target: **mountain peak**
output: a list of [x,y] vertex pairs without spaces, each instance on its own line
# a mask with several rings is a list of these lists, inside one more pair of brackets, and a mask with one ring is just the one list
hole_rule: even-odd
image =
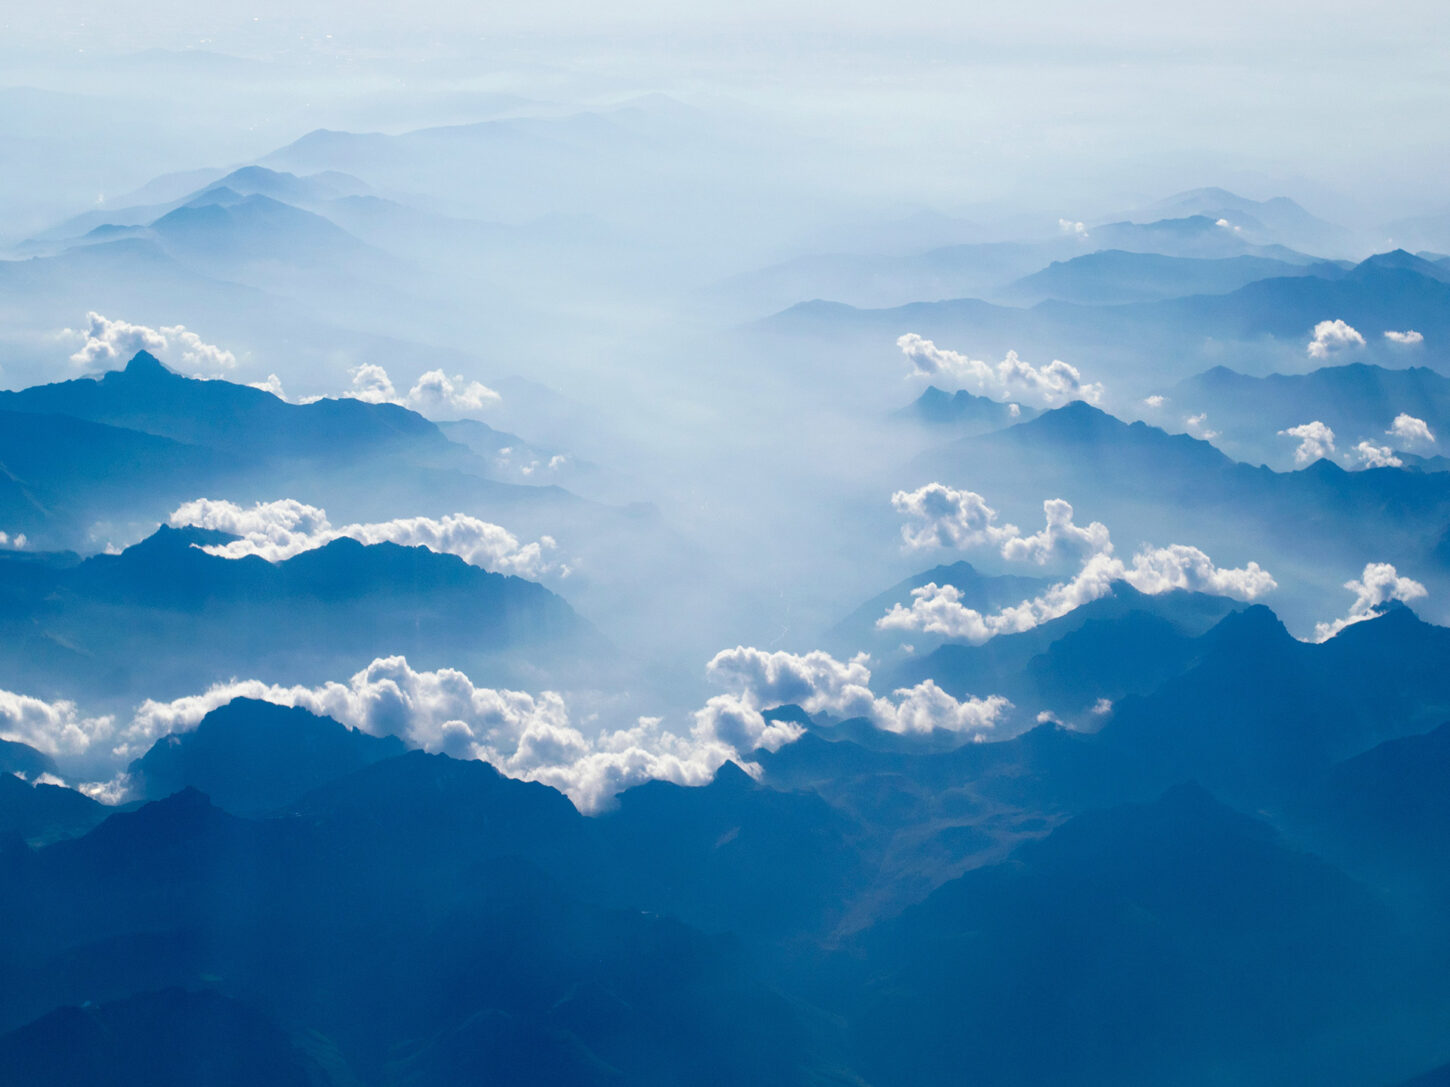
[[172,378],[180,376],[166,366],[157,358],[147,351],[143,350],[137,352],[127,364],[122,372],[129,378]]

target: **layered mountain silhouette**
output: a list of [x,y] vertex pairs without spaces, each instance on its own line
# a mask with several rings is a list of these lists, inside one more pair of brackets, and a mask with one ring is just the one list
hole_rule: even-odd
[[[116,555],[97,555],[67,568],[42,570],[0,558],[0,582],[7,607],[0,619],[10,649],[0,667],[0,686],[48,695],[80,689],[95,697],[182,695],[237,675],[277,682],[318,682],[350,675],[377,657],[404,654],[415,668],[478,667],[476,678],[519,679],[523,670],[562,665],[582,650],[604,653],[604,641],[564,600],[536,583],[472,566],[456,556],[388,543],[366,545],[345,537],[274,563],[253,555],[233,560],[201,550],[233,539],[222,533],[162,526],[152,536]],[[128,632],[124,641],[114,637],[118,626]]]

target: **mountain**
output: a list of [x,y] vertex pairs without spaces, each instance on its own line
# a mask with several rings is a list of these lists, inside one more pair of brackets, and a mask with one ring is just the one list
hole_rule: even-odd
[[237,699],[206,714],[193,731],[163,737],[126,769],[134,790],[144,799],[161,799],[190,786],[205,793],[224,809],[238,815],[260,815],[276,811],[312,790],[374,762],[404,753],[404,744],[395,737],[374,737],[306,711],[248,699]]
[[1216,258],[1173,257],[1154,253],[1102,250],[1053,264],[1002,289],[995,296],[998,300],[1029,306],[1048,299],[1091,305],[1131,303],[1202,294],[1225,294],[1260,280],[1279,277],[1314,276],[1331,280],[1344,271],[1337,265],[1325,263],[1306,264],[1255,256]]
[[283,1087],[321,1087],[330,1082],[321,1067],[305,1054],[277,1025],[251,1007],[213,992],[170,988],[104,1003],[60,1008],[0,1038],[0,1083],[12,1087],[87,1083],[101,1087],[123,1087],[137,1082],[138,1069],[145,1069],[145,1082],[156,1087],[185,1087],[217,1083],[265,1083]]
[[[1136,541],[1197,545],[1223,567],[1257,561],[1280,581],[1275,605],[1298,626],[1313,616],[1320,620],[1341,583],[1371,561],[1390,562],[1421,577],[1436,578],[1443,562],[1435,550],[1450,516],[1450,483],[1438,475],[1392,469],[1349,472],[1323,459],[1300,471],[1278,472],[1233,461],[1208,443],[1137,422],[1127,424],[1083,402],[1075,402],[1030,421],[988,435],[961,439],[915,458],[909,465],[910,480],[971,485],[1015,524],[1033,525],[1043,500],[1060,496],[1073,504],[1078,524],[1097,519],[1107,524],[1124,552]],[[1339,572],[1315,582],[1313,567]]]
[[1218,622],[1244,605],[1223,597],[1179,590],[1149,596],[1119,582],[1104,596],[1025,632],[1001,635],[977,647],[948,641],[922,655],[904,659],[890,671],[890,684],[907,687],[930,679],[957,698],[998,692],[1012,699],[1022,713],[1042,709],[1081,720],[1102,698],[1112,703],[1129,694],[1145,694],[1188,667],[1202,651],[1197,641]]
[[851,1022],[862,1074],[875,1082],[957,1083],[966,1064],[985,1081],[1002,1084],[1288,1083],[1301,1074],[1323,1083],[1354,1084],[1399,1061],[1401,1017],[1423,1020],[1414,1003],[1432,981],[1397,944],[1393,919],[1368,891],[1328,865],[1285,846],[1265,825],[1226,808],[1196,785],[1173,788],[1153,802],[1082,815],[998,865],[977,869],[935,891],[925,902],[863,933],[834,971],[823,971],[821,987],[837,995]]
[[185,378],[142,351],[121,371],[0,394],[0,412],[9,423],[0,429],[0,515],[10,532],[27,531],[38,546],[60,544],[95,547],[90,535],[98,523],[121,536],[164,519],[183,502],[200,497],[313,500],[337,517],[358,520],[470,512],[506,517],[517,532],[584,514],[583,503],[559,488],[498,482],[491,463],[446,438],[435,424],[400,406],[340,398],[293,405],[263,390],[226,381]]
[[1450,630],[1423,623],[1400,604],[1374,619],[1354,624],[1322,645],[1295,641],[1270,610],[1260,605],[1229,616],[1203,638],[1204,646],[1197,664],[1144,697],[1123,699],[1099,733],[1099,742],[1121,753],[1149,785],[1192,777],[1224,796],[1260,804],[1278,802],[1307,785],[1336,762],[1450,716],[1450,679],[1443,678],[1436,662],[1450,649]]
[[[1393,369],[1355,362],[1344,366],[1324,367],[1305,374],[1273,374],[1263,377],[1248,376],[1219,366],[1166,390],[1173,408],[1187,412],[1204,412],[1221,436],[1214,444],[1283,467],[1290,459],[1295,443],[1277,432],[1315,419],[1324,422],[1334,431],[1341,451],[1364,439],[1393,446],[1408,444],[1387,433],[1396,416],[1403,413],[1425,421],[1436,436],[1450,425],[1450,379],[1426,367]],[[1420,454],[1436,448],[1417,442],[1409,447]]]
[[18,842],[35,846],[83,834],[99,823],[109,814],[109,810],[94,800],[75,790],[58,785],[26,781],[13,772],[0,772],[0,851]]
[[[229,816],[192,790],[112,818],[85,837],[3,860],[7,866],[0,954],[20,966],[0,1000],[0,1029],[12,1030],[59,1005],[113,1001],[185,984],[257,1007],[328,1069],[334,1083],[401,1081],[431,1087],[487,1074],[493,1083],[536,1083],[542,1067],[558,1082],[659,1084],[683,1082],[797,1084],[832,1067],[834,1029],[821,1016],[770,988],[730,937],[711,937],[646,909],[610,909],[570,891],[524,856],[590,856],[569,845],[587,826],[562,796],[543,786],[503,780],[489,767],[415,753],[380,762],[315,792],[288,817],[254,822]],[[137,1025],[139,1041],[161,1045],[166,1027]],[[743,1030],[753,1044],[734,1045]]]
[[1346,271],[1335,268],[1333,278],[1312,274],[1261,279],[1224,294],[1195,295],[1124,304],[1096,305],[1047,300],[1025,309],[962,297],[872,309],[818,301],[800,303],[741,330],[749,344],[788,344],[799,358],[839,372],[876,374],[898,336],[910,331],[976,358],[1001,359],[1010,349],[1037,365],[1060,358],[1079,366],[1089,381],[1110,377],[1118,395],[1142,395],[1216,365],[1231,351],[1237,369],[1279,370],[1311,361],[1305,351],[1317,322],[1342,319],[1364,335],[1367,345],[1342,351],[1345,360],[1402,365],[1404,349],[1383,339],[1382,331],[1415,329],[1430,343],[1450,341],[1450,283],[1411,267],[1382,267],[1371,260]]
[[949,393],[932,384],[908,408],[899,413],[903,417],[933,426],[951,427],[966,432],[981,432],[998,429],[1035,416],[1038,412],[1034,408],[998,401],[962,390]]
[[1313,215],[1292,199],[1280,196],[1261,201],[1243,197],[1222,188],[1208,187],[1179,193],[1149,205],[1133,214],[1131,218],[1151,221],[1164,218],[1195,216],[1227,221],[1230,228],[1249,235],[1258,242],[1277,242],[1302,251],[1330,255],[1344,254],[1355,246],[1355,240],[1350,231]]
[[[38,573],[27,566],[16,570],[0,558],[0,579],[8,605],[0,621],[11,650],[0,664],[0,685],[47,697],[76,696],[78,688],[96,697],[176,697],[237,676],[287,683],[318,683],[352,674],[377,657],[404,654],[414,668],[463,667],[482,683],[490,673],[498,680],[566,664],[585,648],[591,658],[603,649],[602,638],[560,598],[534,582],[483,570],[453,555],[388,543],[366,545],[345,537],[275,563],[256,556],[232,559],[207,554],[200,547],[227,542],[225,534],[161,526],[153,535],[117,555],[95,555],[73,567]],[[125,640],[113,636],[118,622],[128,631]]]

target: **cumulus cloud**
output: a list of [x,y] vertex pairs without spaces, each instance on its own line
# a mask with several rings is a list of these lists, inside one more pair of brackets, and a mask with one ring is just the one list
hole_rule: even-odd
[[83,754],[96,742],[105,740],[113,734],[115,722],[112,716],[85,717],[74,703],[66,700],[51,702],[0,689],[0,739],[26,744],[52,756]]
[[1080,238],[1086,238],[1090,235],[1084,222],[1063,218],[1059,218],[1058,223],[1059,229],[1062,233],[1074,236]]
[[270,373],[265,381],[249,383],[249,387],[268,392],[284,401],[288,399],[279,376],[274,373]]
[[1420,332],[1413,330],[1398,331],[1387,330],[1383,333],[1383,337],[1394,343],[1402,345],[1417,345],[1423,343],[1424,337]]
[[401,518],[386,522],[332,526],[324,509],[288,499],[243,506],[227,501],[199,499],[181,505],[168,519],[173,527],[194,526],[223,532],[239,537],[236,541],[202,548],[210,554],[232,559],[255,555],[275,563],[347,536],[365,544],[389,542],[405,546],[417,546],[460,557],[468,563],[494,571],[532,578],[553,574],[567,576],[569,568],[550,557],[558,545],[549,535],[526,544],[502,527],[465,514],[451,514],[438,519],[425,517]]
[[1352,463],[1357,463],[1367,468],[1400,467],[1404,462],[1394,454],[1394,450],[1390,446],[1377,445],[1364,439],[1349,450],[1349,456]]
[[1154,394],[1143,399],[1142,403],[1146,406],[1152,409],[1159,409],[1163,407],[1167,401],[1166,397],[1160,394]]
[[1279,431],[1279,435],[1297,439],[1300,443],[1294,452],[1295,465],[1304,466],[1322,458],[1331,457],[1335,450],[1335,436],[1333,430],[1321,421],[1316,420],[1294,427]]
[[70,357],[73,363],[85,369],[111,369],[126,363],[137,353],[144,350],[177,367],[201,375],[213,375],[231,370],[237,365],[233,352],[201,340],[200,336],[181,325],[153,328],[120,320],[111,320],[91,310],[87,315],[87,327],[83,330],[66,329],[64,335],[83,340],[81,347]]
[[1403,444],[1433,446],[1436,442],[1435,436],[1425,420],[1414,417],[1406,413],[1400,413],[1395,418],[1390,428],[1386,431],[1386,435],[1394,438]]
[[1397,601],[1406,604],[1429,595],[1424,585],[1412,579],[1400,576],[1395,566],[1388,563],[1371,563],[1366,565],[1359,579],[1346,582],[1344,587],[1355,595],[1355,599],[1345,617],[1316,625],[1313,641],[1324,642],[1336,635],[1347,626],[1375,617],[1388,602]]
[[0,548],[5,548],[18,550],[23,549],[27,546],[28,539],[25,533],[18,533],[12,536],[0,530]]
[[1307,352],[1312,358],[1325,359],[1333,352],[1350,347],[1364,347],[1366,341],[1360,333],[1341,319],[1321,321],[1315,325],[1312,337],[1307,347]]
[[978,393],[999,401],[1015,400],[1046,408],[1055,408],[1074,400],[1098,403],[1103,395],[1103,385],[1095,383],[1084,383],[1078,369],[1059,359],[1039,368],[1020,360],[1015,351],[1009,351],[1005,359],[994,365],[936,345],[915,333],[907,333],[898,338],[897,345],[913,366],[912,376],[949,379],[974,388]]
[[[1071,505],[1060,498],[1044,502],[1047,528],[1032,536],[1022,536],[1014,526],[999,524],[996,512],[979,495],[933,484],[919,492],[894,494],[892,504],[917,522],[902,529],[908,546],[959,541],[958,546],[996,546],[1004,558],[1044,563],[1051,556],[1075,556],[1082,562],[1073,578],[1050,587],[1038,596],[989,615],[963,605],[963,595],[955,586],[930,583],[913,591],[910,605],[897,603],[875,623],[879,629],[925,632],[979,644],[999,635],[1029,630],[1108,594],[1115,582],[1125,582],[1139,591],[1151,595],[1177,589],[1214,593],[1241,600],[1252,600],[1277,587],[1273,578],[1256,563],[1233,569],[1218,568],[1200,549],[1178,543],[1162,548],[1143,547],[1128,563],[1114,556],[1108,528],[1097,521],[1084,528],[1075,524]],[[925,520],[933,513],[941,514],[934,520]]]
[[1004,558],[1044,565],[1053,559],[1084,558],[1110,546],[1107,527],[1096,521],[1084,527],[1074,523],[1072,505],[1058,498],[1044,501],[1045,528],[1034,534],[1024,536],[1018,526],[1000,521],[997,513],[980,494],[934,482],[911,492],[897,491],[891,497],[893,507],[907,519],[901,530],[904,543],[911,550],[944,547],[963,549],[986,545],[999,548]]
[[[138,708],[130,724],[117,735],[113,755],[123,760],[136,757],[162,736],[193,730],[207,713],[239,697],[258,699],[326,715],[369,734],[397,736],[411,747],[489,763],[509,777],[545,783],[567,795],[584,812],[600,811],[620,790],[655,778],[689,786],[707,784],[724,761],[749,758],[751,735],[732,735],[739,745],[700,729],[686,736],[665,731],[659,718],[640,718],[633,726],[588,738],[571,723],[564,698],[556,692],[533,693],[477,687],[465,673],[456,670],[418,671],[402,656],[378,658],[345,683],[331,682],[317,687],[272,685],[254,679],[215,685],[203,693],[167,702],[147,701]],[[120,779],[91,786],[92,795],[122,796],[126,782]],[[772,738],[766,725],[764,740],[792,739],[800,734],[799,726],[787,726]]]
[[426,371],[405,395],[398,393],[385,369],[377,364],[363,364],[350,370],[352,385],[341,395],[371,403],[393,403],[433,418],[475,415],[500,401],[500,394],[482,384],[457,375],[451,377],[441,370]]
[[[959,701],[928,680],[913,687],[894,690],[890,698],[876,696],[869,687],[871,676],[866,653],[843,662],[818,649],[804,655],[739,646],[716,654],[707,667],[707,674],[716,682],[733,689],[732,694],[714,699],[697,715],[697,729],[714,734],[718,713],[758,713],[760,708],[789,703],[798,705],[808,713],[826,713],[845,718],[864,717],[883,730],[899,733],[925,733],[936,729],[984,734],[1000,726],[1013,705],[1001,695]],[[729,719],[726,728],[740,727],[734,719]]]

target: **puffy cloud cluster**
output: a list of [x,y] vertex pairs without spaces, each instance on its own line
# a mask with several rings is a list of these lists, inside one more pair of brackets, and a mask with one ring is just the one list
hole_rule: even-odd
[[1379,445],[1364,439],[1349,450],[1350,461],[1368,468],[1391,467],[1401,467],[1404,463],[1389,446]]
[[27,547],[28,539],[24,533],[18,533],[12,536],[0,530],[0,548],[7,548],[19,550]]
[[1355,599],[1345,617],[1316,625],[1313,641],[1324,642],[1336,635],[1347,626],[1375,617],[1383,606],[1391,601],[1406,603],[1425,597],[1428,592],[1424,585],[1412,579],[1400,576],[1394,565],[1387,563],[1370,563],[1365,566],[1359,579],[1346,582],[1344,587],[1355,595]]
[[1088,238],[1089,234],[1086,223],[1059,217],[1058,224],[1060,232],[1082,239]]
[[1328,358],[1332,352],[1351,347],[1364,347],[1366,342],[1364,338],[1358,331],[1341,319],[1319,321],[1315,326],[1307,350],[1309,356],[1318,359]]
[[1004,558],[1045,565],[1051,560],[1066,558],[1080,559],[1111,548],[1107,527],[1096,521],[1083,528],[1074,522],[1072,505],[1058,498],[1044,501],[1045,528],[1034,534],[1024,536],[1016,525],[999,521],[998,514],[980,494],[934,482],[911,492],[897,491],[891,497],[893,508],[907,519],[900,532],[907,547],[914,550],[939,547],[963,549],[986,545],[999,548]]
[[1395,417],[1390,428],[1386,431],[1386,435],[1394,438],[1405,445],[1416,445],[1433,446],[1436,442],[1435,436],[1425,420],[1414,417],[1406,413],[1400,413]]
[[534,578],[556,573],[566,577],[569,568],[552,560],[549,554],[557,548],[551,536],[524,545],[503,527],[463,514],[451,514],[439,519],[419,517],[333,527],[323,509],[289,499],[243,506],[225,500],[199,499],[184,504],[168,517],[174,527],[193,526],[225,532],[241,538],[235,541],[203,548],[210,554],[233,559],[256,555],[274,563],[347,536],[365,544],[389,542],[405,546],[421,546],[440,553],[457,555],[471,564],[499,572]]
[[1398,331],[1392,330],[1386,330],[1383,334],[1386,339],[1394,343],[1408,346],[1417,345],[1423,343],[1424,337],[1420,332],[1413,330]]
[[95,743],[109,738],[114,732],[115,722],[112,716],[84,717],[73,702],[61,700],[54,703],[0,689],[0,739],[26,744],[52,756],[82,754]]
[[[912,493],[900,492],[892,498],[897,509],[919,521],[903,532],[909,547],[918,539],[942,544],[960,540],[959,546],[992,545],[1006,558],[1043,563],[1051,556],[1077,556],[1082,567],[1071,579],[1051,586],[1040,595],[988,616],[961,603],[964,595],[954,586],[930,583],[912,591],[911,605],[895,604],[876,624],[879,629],[920,631],[979,644],[999,635],[1029,630],[1108,594],[1116,581],[1151,595],[1178,589],[1207,592],[1242,600],[1252,600],[1277,587],[1273,578],[1256,563],[1233,569],[1218,568],[1201,549],[1181,544],[1139,550],[1128,563],[1114,556],[1108,529],[1097,521],[1084,528],[1074,523],[1072,505],[1058,498],[1043,503],[1048,525],[1034,536],[1022,536],[1014,526],[998,524],[996,512],[975,492],[956,491],[938,483]],[[921,522],[931,513],[939,514],[934,521]]]
[[233,352],[204,341],[195,333],[180,325],[155,328],[107,318],[91,310],[87,315],[87,328],[82,331],[66,329],[64,335],[83,339],[82,346],[70,357],[73,363],[86,369],[110,369],[127,362],[137,353],[144,350],[165,361],[199,375],[213,375],[233,369],[237,365]]
[[1074,400],[1096,403],[1102,399],[1102,384],[1082,382],[1080,371],[1059,359],[1041,367],[1035,367],[1019,359],[1015,351],[1009,351],[1005,359],[994,365],[936,345],[915,333],[907,333],[898,338],[897,345],[913,365],[913,376],[949,379],[974,388],[976,392],[999,401],[1015,400],[1046,408],[1055,408]]
[[1305,466],[1319,459],[1331,457],[1335,451],[1335,436],[1333,430],[1321,421],[1317,420],[1279,431],[1278,435],[1297,439],[1299,444],[1294,453],[1295,465]]
[[[634,726],[588,738],[571,723],[564,698],[556,692],[533,693],[477,687],[466,674],[456,670],[418,671],[402,656],[379,658],[345,683],[331,682],[318,687],[271,685],[254,679],[215,685],[204,693],[168,702],[147,701],[138,708],[129,726],[116,736],[115,757],[133,759],[162,736],[192,730],[207,713],[239,697],[258,699],[326,715],[369,734],[397,736],[412,747],[488,762],[509,777],[545,783],[569,796],[582,812],[601,810],[621,790],[648,780],[662,779],[685,785],[706,785],[726,759],[744,761],[755,746],[745,734],[738,745],[698,729],[688,737],[665,731],[657,718],[640,718]],[[92,789],[93,794],[115,796],[125,790],[123,779]],[[793,740],[801,730],[793,725],[784,735]]]
[[377,364],[364,364],[349,370],[353,385],[341,395],[371,403],[390,403],[403,406],[431,418],[474,415],[498,403],[501,398],[498,393],[478,382],[465,379],[462,375],[448,376],[443,370],[433,370],[422,374],[406,395],[399,394],[385,369]]
[[778,745],[797,736],[770,731],[796,727],[764,719],[761,708],[788,703],[798,705],[808,713],[828,713],[841,718],[865,717],[880,729],[898,733],[926,733],[937,729],[984,734],[1000,726],[1013,704],[1000,695],[958,701],[929,680],[913,687],[894,690],[890,698],[876,696],[869,687],[871,676],[866,653],[843,662],[818,649],[804,655],[741,646],[718,653],[706,668],[711,679],[732,689],[732,694],[714,697],[697,715],[697,733],[732,741],[735,736],[763,738],[756,746]]

